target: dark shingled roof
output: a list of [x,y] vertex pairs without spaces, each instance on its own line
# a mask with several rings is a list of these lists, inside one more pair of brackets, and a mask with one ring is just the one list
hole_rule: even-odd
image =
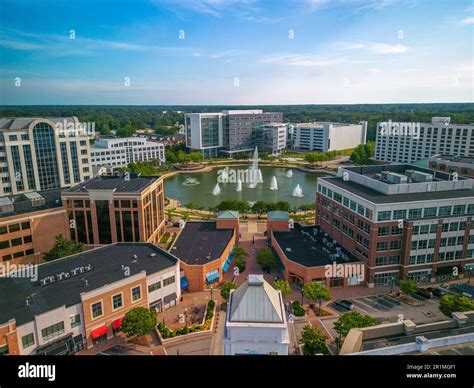
[[220,257],[232,238],[235,229],[216,229],[216,222],[187,222],[176,240],[172,249],[171,253],[187,264],[194,265],[202,265],[217,259]]
[[89,190],[115,190],[116,193],[138,193],[142,191],[147,187],[159,179],[161,178],[157,176],[152,177],[138,176],[134,174],[130,174],[130,178],[126,179],[121,176],[98,176],[74,186],[64,191],[65,193],[86,192]]
[[[40,314],[64,305],[70,306],[81,302],[80,293],[87,292],[118,281],[126,277],[122,269],[122,264],[130,268],[130,277],[145,270],[148,275],[176,265],[177,259],[162,249],[150,243],[117,243],[88,251],[75,255],[43,264],[38,266],[38,281],[32,281],[28,278],[0,277],[0,323],[6,322],[13,318],[20,325],[33,320],[35,315]],[[45,277],[68,271],[88,264],[92,264],[92,270],[45,286],[41,286],[39,280]],[[32,295],[33,303],[27,306],[26,299]],[[135,261],[131,261],[133,254],[139,258]],[[154,253],[154,257],[149,256]]]
[[474,197],[474,189],[465,189],[446,191],[438,191],[402,194],[395,194],[387,195],[365,186],[351,181],[345,181],[340,177],[325,177],[320,179],[336,185],[336,186],[349,191],[353,194],[365,199],[375,204],[380,204],[404,202],[419,201],[463,198]]
[[273,231],[273,235],[277,242],[288,259],[306,267],[315,267],[324,266],[329,264],[333,264],[335,260],[337,264],[341,264],[360,261],[347,251],[341,248],[341,252],[344,253],[347,259],[345,260],[341,257],[337,258],[332,254],[336,254],[336,244],[329,248],[330,253],[322,249],[326,246],[322,238],[326,238],[328,242],[332,243],[332,238],[328,236],[317,226],[312,226],[302,227],[299,223],[295,223],[294,227],[288,231]]
[[14,212],[4,213],[0,214],[0,218],[8,217],[14,215],[27,213],[39,211],[47,209],[56,208],[62,206],[61,194],[62,188],[54,189],[40,191],[36,192],[43,197],[45,201],[45,205],[33,207],[30,200],[23,194],[11,197],[15,201],[13,202],[14,208]]

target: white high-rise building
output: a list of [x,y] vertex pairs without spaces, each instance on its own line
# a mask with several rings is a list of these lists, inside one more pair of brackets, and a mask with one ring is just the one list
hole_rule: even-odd
[[358,124],[348,124],[321,122],[305,123],[297,124],[293,127],[294,149],[302,151],[316,151],[321,152],[342,150],[354,148],[366,142],[367,130],[367,122],[361,122]]
[[128,138],[102,137],[91,147],[91,156],[92,166],[96,167],[104,165],[108,165],[114,167],[122,167],[132,163],[157,160],[161,163],[165,162],[165,151],[163,143],[149,141],[145,138],[134,137]]
[[90,162],[90,152],[89,137],[92,132],[82,125],[76,117],[69,117],[41,118],[36,117],[32,118],[0,118],[0,196],[15,195],[35,191],[40,191],[70,186],[88,179],[92,176],[92,168]]
[[428,158],[438,154],[469,157],[474,156],[474,125],[460,124],[450,124],[450,117],[433,117],[431,123],[402,123],[386,122],[377,124],[377,128],[375,152],[375,159],[381,161],[409,163]]
[[226,316],[224,335],[224,355],[253,354],[259,354],[288,355],[289,340],[288,324],[283,299],[281,293],[264,280],[263,275],[249,275],[248,280],[230,293]]

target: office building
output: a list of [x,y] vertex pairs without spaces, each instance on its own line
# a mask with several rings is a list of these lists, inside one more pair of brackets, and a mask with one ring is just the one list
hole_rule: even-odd
[[95,246],[119,242],[158,242],[163,233],[165,224],[163,179],[159,177],[145,177],[131,174],[122,176],[97,176],[87,181],[63,191],[61,195],[63,203],[67,210],[69,222],[72,226],[69,230],[71,239],[83,243],[87,246]]
[[474,179],[460,177],[454,181],[452,174],[405,164],[385,165],[339,168],[337,176],[318,178],[316,202],[316,220],[321,229],[340,246],[366,265],[365,284],[370,287],[395,284],[399,279],[411,279],[419,283],[440,282],[463,276],[463,272],[474,268],[474,224],[472,219],[474,214]]
[[55,236],[59,235],[68,236],[68,219],[66,209],[62,206],[60,188],[38,192],[32,192],[9,197],[0,198],[0,274],[6,271],[5,265],[33,263],[42,263],[43,255],[53,248],[55,241]]
[[431,123],[400,123],[386,122],[377,124],[377,128],[375,152],[375,159],[381,161],[407,163],[411,163],[431,157],[438,154],[450,155],[464,157],[474,157],[474,139],[473,135],[474,125],[460,124],[452,124],[449,117],[433,117]]
[[231,290],[227,307],[224,334],[224,355],[288,355],[288,347],[290,343],[287,318],[281,291],[275,290],[269,283],[264,280],[263,275],[255,275],[249,274],[247,280],[235,290]]
[[73,354],[119,335],[121,330],[122,320],[127,312],[136,307],[154,308],[158,311],[176,305],[180,297],[179,274],[179,261],[169,253],[150,243],[120,243],[98,248],[43,264],[38,266],[36,277],[10,277],[0,278],[0,287],[2,291],[0,302],[0,354],[25,355],[48,355]]
[[459,177],[459,175],[466,176],[474,179],[474,157],[461,156],[445,155],[434,155],[428,159],[429,167],[435,170],[450,173],[457,173]]
[[198,150],[202,151],[205,157],[213,157],[222,154],[230,156],[237,153],[243,153],[252,151],[256,145],[255,129],[265,124],[282,123],[283,118],[282,113],[272,112],[264,112],[261,110],[225,110],[220,113],[190,113],[185,115],[185,130],[186,146],[191,150]]
[[56,118],[0,118],[0,196],[21,194],[32,191],[39,191],[71,186],[88,179],[92,176],[92,167],[90,159],[89,133],[86,127],[81,124],[76,117]]
[[194,221],[187,222],[181,230],[170,250],[173,255],[180,259],[181,275],[181,287],[186,289],[191,292],[201,291],[220,284],[223,282],[223,275],[228,270],[232,260],[231,254],[237,240],[239,224],[239,217],[237,212],[226,211],[219,214],[216,221],[206,221],[202,222]]
[[303,123],[294,125],[292,138],[294,139],[293,144],[294,149],[303,152],[312,151],[323,152],[344,150],[354,148],[366,142],[367,130],[367,122],[361,122],[358,124],[347,124],[323,122],[316,122],[314,123]]
[[157,161],[162,164],[165,160],[165,152],[163,143],[151,141],[144,137],[117,138],[113,137],[100,137],[91,148],[91,162],[93,167],[99,167],[103,165],[108,165],[112,167],[124,167],[131,163],[153,161]]
[[256,127],[254,131],[254,140],[256,147],[258,147],[259,152],[266,153],[273,155],[278,155],[285,151],[287,146],[287,133],[288,129],[286,124],[278,123],[269,123],[271,124],[266,124]]

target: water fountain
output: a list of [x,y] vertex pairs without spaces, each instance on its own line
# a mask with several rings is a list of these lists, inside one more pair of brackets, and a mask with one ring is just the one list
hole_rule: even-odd
[[275,176],[273,176],[271,180],[270,190],[278,190],[278,185],[277,180]]
[[195,178],[188,177],[190,178],[186,178],[182,185],[187,186],[194,186],[200,184],[200,182]]
[[289,178],[291,178],[293,176],[293,172],[292,170],[288,170],[286,173],[286,177]]
[[255,188],[258,183],[262,183],[263,182],[262,173],[258,166],[258,150],[256,146],[251,162],[251,165],[249,169],[249,187],[251,188]]
[[221,191],[221,189],[219,185],[219,183],[217,183],[214,188],[212,192],[213,193],[211,194],[215,196],[220,195]]
[[237,186],[236,190],[237,192],[241,192],[242,190],[242,181],[239,179],[237,182]]
[[299,184],[297,184],[293,191],[292,196],[295,197],[302,197],[304,196],[303,191]]

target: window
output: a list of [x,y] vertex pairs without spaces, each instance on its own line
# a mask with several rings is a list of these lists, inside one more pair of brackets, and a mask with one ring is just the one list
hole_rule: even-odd
[[390,220],[391,218],[391,211],[380,211],[382,212],[378,212],[377,219],[377,221],[383,221]]
[[22,230],[29,229],[30,229],[30,222],[28,221],[24,222],[22,222],[21,225]]
[[406,210],[395,210],[393,213],[393,218],[394,220],[405,219],[406,217]]
[[378,236],[385,236],[389,234],[389,227],[388,227],[384,226],[386,227],[382,227],[378,229]]
[[133,288],[132,289],[132,301],[137,301],[141,299],[141,290],[140,286],[138,286]]
[[399,240],[394,240],[392,241],[391,241],[390,245],[390,249],[394,250],[399,249],[401,249],[401,241]]
[[465,205],[455,205],[453,209],[453,214],[456,215],[463,215],[465,212]]
[[386,251],[388,247],[388,243],[386,242],[378,242],[377,245],[377,251]]
[[0,243],[0,249],[5,249],[10,247],[9,242],[10,241],[3,241],[1,242]]
[[102,302],[100,301],[91,305],[92,318],[94,319],[99,317],[103,315],[102,304]]
[[22,345],[23,349],[25,349],[33,345],[34,345],[35,341],[34,340],[34,336],[33,332],[22,337]]
[[14,238],[16,239],[12,239],[11,242],[11,246],[14,247],[12,246],[17,246],[22,244],[22,239],[20,238]]
[[1,346],[0,347],[0,355],[5,355],[9,354],[9,352],[8,345],[3,345]]
[[9,232],[12,233],[20,230],[20,225],[18,224],[14,224],[9,226]]
[[159,281],[157,282],[152,284],[148,286],[148,292],[152,292],[161,288],[161,281]]
[[64,322],[62,321],[57,323],[41,330],[42,334],[43,340],[47,340],[62,334],[65,330],[64,329]]
[[122,307],[123,305],[123,303],[122,294],[117,294],[112,297],[112,305],[114,310]]
[[426,208],[424,209],[424,213],[423,217],[425,218],[430,217],[436,217],[436,213],[437,209],[436,207],[429,207],[431,208]]
[[8,231],[6,226],[1,226],[0,229],[0,235],[6,234]]
[[438,215],[441,216],[447,216],[451,215],[451,211],[452,207],[450,206],[441,206],[443,207],[439,207],[439,211]]
[[71,328],[73,328],[79,326],[81,323],[80,314],[76,314],[78,315],[74,315],[71,319]]
[[31,243],[32,241],[32,236],[31,235],[23,237],[23,241],[26,245],[26,243]]
[[423,209],[418,208],[416,209],[410,209],[408,213],[408,218],[411,219],[421,218],[422,210]]
[[163,280],[163,286],[166,286],[174,283],[175,281],[175,276],[173,276]]

